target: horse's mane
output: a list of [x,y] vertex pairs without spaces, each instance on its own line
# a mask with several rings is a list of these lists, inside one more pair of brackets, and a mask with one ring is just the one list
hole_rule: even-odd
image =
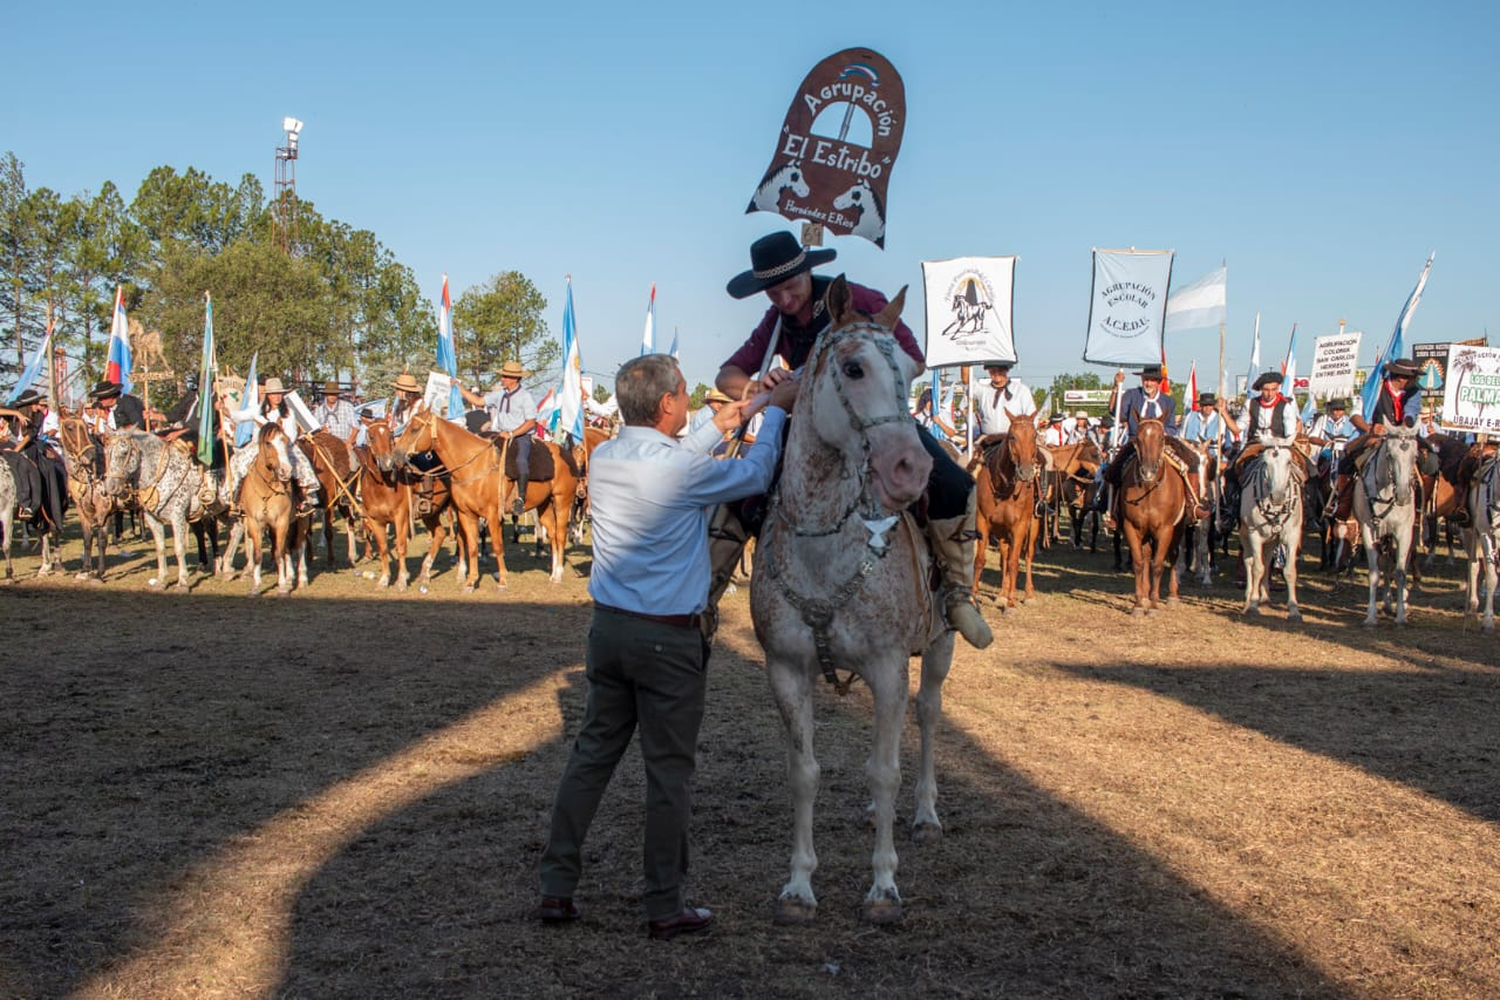
[[323,454],[323,461],[332,465],[334,473],[341,479],[347,479],[351,472],[348,451],[343,441],[329,431],[321,429],[300,437],[298,443],[309,458],[313,458],[319,448]]
[[274,420],[261,426],[256,434],[256,442],[259,444],[266,442],[271,435],[278,433],[285,434],[281,427]]
[[1458,467],[1471,446],[1458,439],[1444,434],[1435,434],[1426,438],[1429,446],[1435,448],[1438,453],[1441,474],[1451,482],[1457,482]]

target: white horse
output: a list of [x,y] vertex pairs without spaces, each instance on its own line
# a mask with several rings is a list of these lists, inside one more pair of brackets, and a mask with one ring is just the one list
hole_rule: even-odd
[[1500,572],[1500,525],[1500,459],[1490,457],[1476,473],[1469,490],[1468,505],[1471,521],[1464,531],[1464,540],[1468,563],[1468,577],[1466,617],[1477,617],[1479,607],[1478,583],[1481,567],[1484,575],[1485,603],[1482,625],[1483,631],[1494,632],[1494,611],[1495,593]]
[[1259,615],[1261,603],[1269,603],[1269,570],[1268,545],[1281,545],[1285,555],[1284,574],[1287,586],[1287,614],[1290,621],[1302,621],[1296,598],[1297,563],[1303,527],[1302,485],[1293,477],[1293,463],[1302,461],[1300,455],[1292,448],[1295,438],[1266,435],[1259,437],[1263,450],[1251,465],[1240,498],[1240,541],[1246,581],[1244,615]]
[[851,235],[864,237],[879,245],[883,245],[885,230],[884,213],[878,197],[867,181],[861,180],[833,200],[833,207],[838,210],[855,210],[858,214],[858,219],[851,231]]
[[11,550],[14,536],[17,493],[15,480],[8,462],[0,460],[0,528],[3,528],[4,536],[3,546],[5,567],[5,577],[8,581],[14,577]]
[[874,828],[873,881],[863,902],[863,916],[873,923],[890,923],[902,917],[892,831],[900,782],[899,742],[907,705],[909,658],[922,655],[921,685],[917,700],[922,745],[912,834],[918,841],[942,836],[936,809],[934,738],[941,711],[941,685],[951,665],[954,638],[928,585],[929,554],[926,540],[905,511],[924,491],[932,467],[906,405],[909,384],[919,368],[890,335],[903,306],[905,290],[872,321],[854,313],[847,285],[841,275],[827,293],[832,322],[811,351],[786,445],[782,477],[773,495],[753,567],[751,606],[756,633],[766,652],[768,680],[788,733],[794,831],[790,878],[781,892],[776,915],[778,923],[806,923],[815,917],[813,811],[820,770],[814,754],[812,687],[820,675],[837,684],[837,668],[857,673],[872,690],[875,715],[872,748],[866,764]]
[[[1399,626],[1407,623],[1406,592],[1407,568],[1416,514],[1414,496],[1417,433],[1415,427],[1388,427],[1381,440],[1370,446],[1371,451],[1354,484],[1353,512],[1359,524],[1368,564],[1369,598],[1365,625],[1372,628],[1376,623],[1378,597],[1384,596],[1384,610],[1392,612],[1392,599],[1390,591],[1394,587],[1395,621]],[[1390,539],[1390,553],[1381,542]]]
[[782,192],[789,189],[798,197],[805,198],[809,196],[810,188],[805,179],[800,160],[793,160],[781,166],[773,168],[757,189],[752,199],[751,210],[760,211],[779,212]]
[[184,592],[190,587],[184,544],[188,531],[188,521],[202,515],[202,504],[199,495],[204,471],[177,442],[168,444],[154,434],[136,430],[122,430],[106,437],[106,493],[118,503],[124,503],[130,494],[135,494],[152,534],[157,558],[158,574],[148,582],[153,587],[168,587],[164,531],[167,524],[171,527],[174,552],[178,565],[177,586]]

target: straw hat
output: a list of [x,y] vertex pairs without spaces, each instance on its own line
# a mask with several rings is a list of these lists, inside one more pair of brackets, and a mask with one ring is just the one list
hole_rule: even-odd
[[708,391],[704,397],[705,404],[714,402],[723,403],[728,403],[733,402],[732,398],[728,395],[714,387]]
[[393,388],[399,392],[409,392],[418,393],[422,391],[421,387],[417,382],[414,376],[408,371],[404,371],[397,378],[393,384]]
[[323,387],[323,393],[327,396],[337,396],[343,391],[337,381],[326,381]]
[[512,378],[521,379],[533,373],[524,370],[520,364],[514,360],[506,361],[498,373],[498,376],[502,378]]
[[285,394],[287,391],[279,377],[271,377],[265,381],[262,391],[266,394]]

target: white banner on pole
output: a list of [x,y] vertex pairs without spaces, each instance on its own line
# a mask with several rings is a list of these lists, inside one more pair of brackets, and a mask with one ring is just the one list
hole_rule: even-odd
[[1140,251],[1132,250],[1095,250],[1088,330],[1083,361],[1112,365],[1161,364],[1163,354],[1163,332],[1174,250]]
[[956,365],[977,365],[997,361],[1016,362],[1013,331],[1013,290],[1016,255],[990,257],[963,257],[922,263],[924,282],[926,330],[926,362],[929,367]]
[[1359,348],[1362,332],[1347,331],[1341,334],[1316,338],[1307,389],[1310,395],[1321,399],[1352,396],[1355,390],[1355,378]]
[[1500,348],[1479,347],[1455,343],[1450,345],[1447,358],[1441,426],[1448,429],[1495,434],[1500,433]]

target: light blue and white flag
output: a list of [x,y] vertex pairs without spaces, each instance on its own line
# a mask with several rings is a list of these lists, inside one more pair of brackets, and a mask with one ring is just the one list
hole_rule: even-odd
[[50,356],[55,320],[53,325],[49,325],[41,342],[6,400],[6,405],[10,407],[28,389],[32,386],[41,370],[46,358]]
[[656,289],[654,281],[651,285],[650,294],[644,327],[640,355],[642,356],[656,352],[656,328],[655,297]]
[[1227,267],[1222,266],[1203,277],[1173,292],[1167,300],[1165,319],[1165,332],[1169,334],[1182,330],[1204,329],[1218,326],[1226,322],[1227,280]]
[[1247,399],[1253,394],[1253,383],[1259,374],[1260,362],[1260,324],[1261,316],[1257,311],[1255,320],[1253,345],[1245,383],[1245,395]]
[[1089,319],[1083,361],[1113,365],[1160,365],[1164,356],[1163,333],[1174,251],[1140,251],[1132,250],[1095,250]]
[[584,409],[582,395],[582,374],[581,361],[576,326],[570,274],[567,279],[567,286],[563,324],[563,359],[562,387],[559,397],[558,439],[567,434],[575,442],[583,441],[584,423]]
[[1286,357],[1283,362],[1281,370],[1283,377],[1282,395],[1288,399],[1295,401],[1297,369],[1296,342],[1297,323],[1294,323],[1291,333]]
[[462,421],[466,410],[460,389],[456,356],[456,348],[453,333],[448,277],[445,273],[442,280],[436,355],[437,365],[451,378],[446,416],[449,420]]
[[1411,317],[1420,301],[1435,255],[1435,250],[1426,261],[1415,287],[1403,307],[1385,349],[1377,357],[1367,376],[1361,395],[1362,414],[1365,420],[1371,419],[1378,400],[1383,376],[1382,367],[1384,362],[1399,359],[1403,356],[1405,331]]
[[[258,351],[252,356],[241,397],[240,411],[258,411],[259,405],[257,375]],[[236,424],[235,448],[242,448],[249,444],[255,433],[256,425],[255,420],[241,420]]]
[[679,345],[678,330],[674,326],[674,333],[669,354],[675,360],[680,360],[679,351]]

